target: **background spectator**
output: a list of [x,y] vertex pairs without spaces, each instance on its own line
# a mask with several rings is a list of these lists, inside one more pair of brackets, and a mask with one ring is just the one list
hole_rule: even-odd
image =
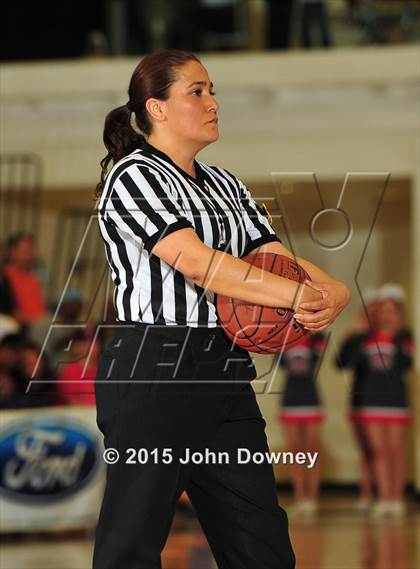
[[47,310],[42,288],[42,284],[34,268],[35,258],[34,239],[30,233],[20,232],[9,239],[7,243],[6,260],[3,270],[3,277],[7,282],[7,286],[3,281],[3,287],[9,286],[11,293],[12,302],[8,314],[12,316],[24,327],[28,327],[47,314]]
[[2,242],[0,242],[0,341],[6,336],[10,334],[17,334],[20,330],[20,325],[12,315],[14,308],[14,301],[11,286],[4,273],[4,266],[5,262],[4,255],[4,247]]
[[[54,319],[50,316],[42,319],[33,324],[29,332],[29,336],[38,346],[43,346],[50,361],[51,367],[56,372],[60,363],[64,362],[71,356],[65,349],[74,334],[74,326],[80,323],[80,317],[83,307],[83,299],[82,294],[79,289],[74,288],[67,289],[59,307],[56,317]],[[52,324],[57,325],[50,331]]]
[[50,367],[47,356],[44,354],[40,358],[40,348],[35,344],[26,339],[20,346],[18,368],[24,394],[23,398],[24,406],[31,407],[48,406],[58,403],[55,376]]
[[5,275],[4,270],[5,263],[4,252],[4,248],[3,243],[0,243],[0,313],[7,314],[11,314],[14,308],[14,303],[12,291],[10,284]]
[[0,341],[0,408],[12,408],[21,406],[21,399],[22,391],[18,368],[19,358],[19,347],[22,342],[22,337],[18,334],[9,334]]
[[78,331],[72,336],[71,353],[75,361],[64,365],[62,369],[59,373],[57,386],[61,404],[95,405],[94,384],[94,380],[96,376],[98,360],[100,353],[100,340],[96,339],[93,343],[93,334],[85,331]]
[[[55,378],[50,368],[48,361],[45,355],[40,358],[40,350],[37,345],[25,339],[22,335],[15,334],[6,336],[0,343],[0,407],[7,408],[35,407],[52,405],[57,402]],[[47,383],[37,383],[36,380],[51,380]],[[28,389],[30,382],[35,380]]]

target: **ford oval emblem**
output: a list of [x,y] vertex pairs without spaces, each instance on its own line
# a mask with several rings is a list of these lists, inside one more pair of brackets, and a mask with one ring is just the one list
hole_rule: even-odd
[[67,417],[55,415],[45,415],[11,423],[0,434],[0,492],[9,498],[19,500],[41,502],[59,500],[76,492],[91,480],[101,463],[97,436],[85,425]]

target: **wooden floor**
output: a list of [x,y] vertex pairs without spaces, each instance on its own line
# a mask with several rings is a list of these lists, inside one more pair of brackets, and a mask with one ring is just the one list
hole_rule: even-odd
[[[290,532],[297,559],[296,569],[420,569],[420,510],[417,502],[407,503],[408,511],[406,518],[401,522],[372,522],[367,515],[360,514],[354,510],[355,497],[334,497],[322,499],[320,512],[316,520],[303,522],[290,521]],[[0,569],[90,569],[93,543],[92,533],[87,535],[22,537],[11,536],[4,538],[0,552]],[[171,533],[163,554],[163,569],[217,569],[206,540],[194,516],[180,511],[175,517]],[[290,503],[288,499],[280,495],[279,502],[287,510]]]

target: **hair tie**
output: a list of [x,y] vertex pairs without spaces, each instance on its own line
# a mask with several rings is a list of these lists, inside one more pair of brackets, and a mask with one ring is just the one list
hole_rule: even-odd
[[135,113],[131,111],[130,118],[130,125],[133,130],[138,134],[144,137],[145,138],[146,136],[144,132],[140,129],[137,123]]

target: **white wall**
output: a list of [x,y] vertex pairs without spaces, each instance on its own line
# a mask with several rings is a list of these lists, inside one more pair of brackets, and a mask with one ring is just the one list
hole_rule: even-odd
[[[418,52],[415,46],[284,53],[274,52],[206,56],[202,58],[215,85],[220,106],[220,140],[201,153],[199,158],[222,164],[247,179],[266,179],[272,170],[314,170],[327,176],[341,177],[348,170],[388,170],[396,174],[411,174],[416,171],[417,70]],[[105,114],[112,108],[125,102],[129,78],[137,62],[135,58],[111,59],[3,65],[0,92],[1,143],[3,152],[32,151],[41,155],[46,163],[45,182],[48,187],[84,187],[96,183],[99,160],[105,153],[102,143],[102,131]]]

